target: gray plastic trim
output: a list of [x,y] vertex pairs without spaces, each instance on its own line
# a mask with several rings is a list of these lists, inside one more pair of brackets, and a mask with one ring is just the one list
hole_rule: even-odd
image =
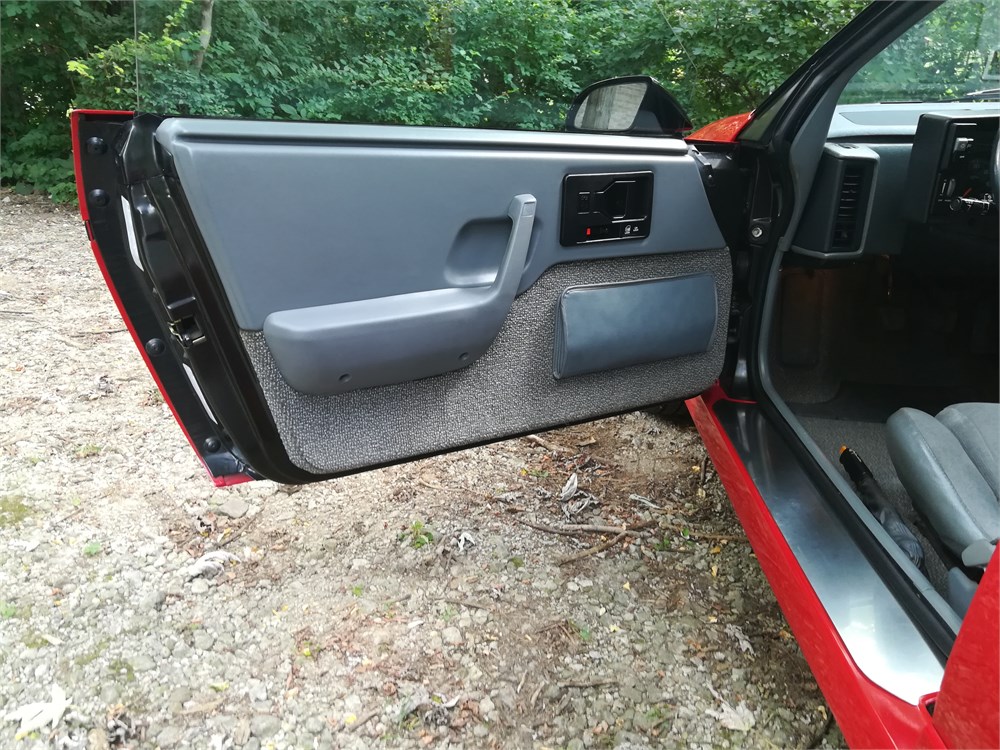
[[859,207],[859,219],[861,223],[861,238],[857,250],[848,252],[822,251],[808,248],[808,244],[825,242],[825,238],[816,236],[815,225],[828,229],[827,222],[820,221],[820,217],[826,218],[825,212],[833,211],[833,216],[828,217],[828,224],[832,227],[839,204],[842,185],[831,179],[840,173],[836,170],[824,171],[821,165],[810,189],[806,208],[790,249],[795,252],[807,256],[827,259],[836,258],[856,258],[865,253],[868,234],[874,209],[879,177],[880,156],[878,152],[864,146],[838,143],[827,143],[824,147],[824,158],[872,164],[866,204]]
[[305,393],[323,395],[419,379],[468,366],[478,359],[495,339],[514,300],[526,258],[536,210],[536,199],[529,194],[515,196],[507,209],[512,225],[502,264],[491,286],[444,289],[272,313],[264,320],[264,336],[280,371],[291,386]]
[[995,114],[1000,110],[1000,105],[996,102],[973,103],[965,102],[910,102],[902,103],[838,104],[828,129],[827,138],[836,139],[891,136],[895,137],[915,135],[920,116],[929,112],[946,113],[953,116]]
[[[683,142],[674,139],[576,134],[171,118],[157,128],[156,141],[169,154],[240,329],[261,330],[270,313],[466,286],[491,285],[503,257],[510,225],[504,212],[513,194],[530,193],[538,199],[535,228],[518,291],[522,293],[553,265],[580,260],[724,248],[725,244],[711,210],[696,162]],[[651,170],[655,178],[650,237],[566,248],[559,244],[562,181],[567,174],[618,173]]]
[[689,276],[624,283],[567,288],[561,295],[557,311],[553,371],[554,378],[565,378],[705,352],[709,349],[716,325],[718,310],[715,281],[709,273]]

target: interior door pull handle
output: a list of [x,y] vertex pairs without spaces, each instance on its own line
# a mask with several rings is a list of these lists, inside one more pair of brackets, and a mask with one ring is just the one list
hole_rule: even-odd
[[513,197],[508,209],[508,215],[512,222],[510,234],[502,263],[492,286],[501,297],[509,297],[508,307],[513,303],[526,260],[535,218],[536,200],[532,194],[520,194]]
[[362,388],[406,382],[456,370],[470,365],[485,353],[501,329],[517,293],[529,249],[536,212],[536,198],[529,194],[518,194],[511,201],[506,212],[512,223],[505,254],[492,285],[441,289],[270,313],[263,324],[264,336],[279,371],[292,387],[305,393],[320,395],[336,394]]

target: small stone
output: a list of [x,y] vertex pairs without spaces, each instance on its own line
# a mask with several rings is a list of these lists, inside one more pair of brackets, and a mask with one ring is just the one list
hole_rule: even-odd
[[489,729],[483,724],[476,724],[473,728],[473,735],[478,738],[485,738],[489,733]]
[[191,592],[194,594],[201,595],[207,593],[210,587],[207,581],[202,578],[196,578],[191,585]]
[[457,645],[461,644],[463,640],[461,632],[457,627],[450,626],[443,629],[441,634],[444,642],[450,645]]
[[312,716],[305,720],[305,727],[306,731],[312,734],[321,734],[326,725],[320,717]]
[[143,609],[150,610],[160,610],[165,602],[167,596],[165,591],[161,590],[156,590],[147,594],[143,599],[141,603]]
[[487,696],[480,701],[479,706],[481,713],[488,718],[490,714],[492,714],[495,709],[495,705],[491,699]]
[[88,750],[109,750],[108,732],[103,728],[94,728],[89,731],[87,735],[87,746]]
[[261,680],[254,679],[250,679],[247,684],[247,694],[250,699],[255,702],[262,702],[267,700],[267,688]]
[[150,657],[146,655],[140,655],[128,660],[135,672],[145,672],[155,669],[156,665],[155,661]]
[[279,718],[268,714],[258,714],[251,719],[250,726],[252,735],[258,738],[266,739],[278,733],[281,728],[281,722]]
[[234,519],[242,518],[248,511],[250,506],[246,501],[238,497],[234,497],[229,499],[217,509],[218,514]]
[[245,746],[250,738],[250,722],[246,719],[240,719],[233,728],[231,736],[234,744],[238,747]]
[[167,702],[171,712],[176,713],[180,712],[183,708],[184,703],[190,700],[192,696],[192,691],[188,688],[184,686],[179,686],[172,689],[168,696]]
[[193,640],[193,644],[195,648],[203,651],[211,649],[215,639],[212,635],[203,629],[199,629],[194,632]]
[[354,558],[351,563],[350,570],[353,571],[357,571],[364,570],[370,567],[370,563],[367,559],[363,558]]
[[182,739],[182,731],[179,727],[167,726],[157,735],[157,742],[162,747],[171,747],[176,745]]

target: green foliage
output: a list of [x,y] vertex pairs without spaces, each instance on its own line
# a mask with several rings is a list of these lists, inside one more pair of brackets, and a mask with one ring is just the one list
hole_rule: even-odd
[[31,508],[23,502],[23,498],[19,495],[10,495],[0,499],[0,527],[15,526],[27,519],[32,513]]
[[423,521],[414,521],[406,531],[399,535],[399,540],[408,539],[411,547],[414,549],[419,549],[426,546],[434,541],[434,536]]
[[0,110],[4,114],[0,126],[0,179],[23,193],[34,189],[46,191],[57,200],[70,200],[75,193],[72,183],[71,141],[66,113],[77,95],[76,78],[67,70],[66,63],[130,35],[133,18],[128,6],[114,0],[64,0],[60,2],[42,2],[38,0],[4,0],[0,5],[0,21],[3,33],[0,37],[0,54],[3,64],[3,84],[0,90]]
[[203,47],[202,16],[207,0],[4,0],[1,6],[3,70],[0,180],[19,191],[44,190],[58,200],[72,200],[72,164],[66,111],[71,107],[125,109],[206,116],[560,130],[568,103],[588,83],[618,75],[646,73],[657,77],[677,96],[697,126],[754,107],[865,4],[865,0],[449,0],[214,0],[210,41]]
[[997,60],[996,51],[1000,46],[1000,18],[995,3],[989,8],[986,2],[965,1],[946,4],[932,13],[889,46],[887,50],[867,64],[849,84],[841,100],[847,102],[943,100],[962,97],[976,91],[997,87],[1000,82],[1000,70],[986,71],[987,65]]
[[415,549],[419,549],[433,542],[434,538],[432,533],[423,522],[418,520],[411,524],[410,528],[400,533],[397,537],[399,541],[408,540],[410,546]]
[[773,0],[751,4],[743,0],[714,0],[710,3],[681,3],[665,0],[659,4],[665,21],[674,32],[676,41],[662,72],[662,80],[687,108],[697,126],[725,116],[753,109],[829,38],[867,5],[867,0]]
[[90,542],[85,544],[82,551],[85,556],[90,557],[94,557],[102,552],[102,547],[100,543],[96,542]]

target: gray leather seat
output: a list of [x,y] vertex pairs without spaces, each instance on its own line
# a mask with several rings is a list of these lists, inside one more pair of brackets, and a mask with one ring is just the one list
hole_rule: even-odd
[[923,513],[946,546],[960,556],[974,544],[981,548],[984,542],[995,542],[1000,536],[1000,403],[965,403],[947,407],[935,417],[915,409],[903,408],[891,416],[887,424],[888,449],[899,478],[918,510]]

